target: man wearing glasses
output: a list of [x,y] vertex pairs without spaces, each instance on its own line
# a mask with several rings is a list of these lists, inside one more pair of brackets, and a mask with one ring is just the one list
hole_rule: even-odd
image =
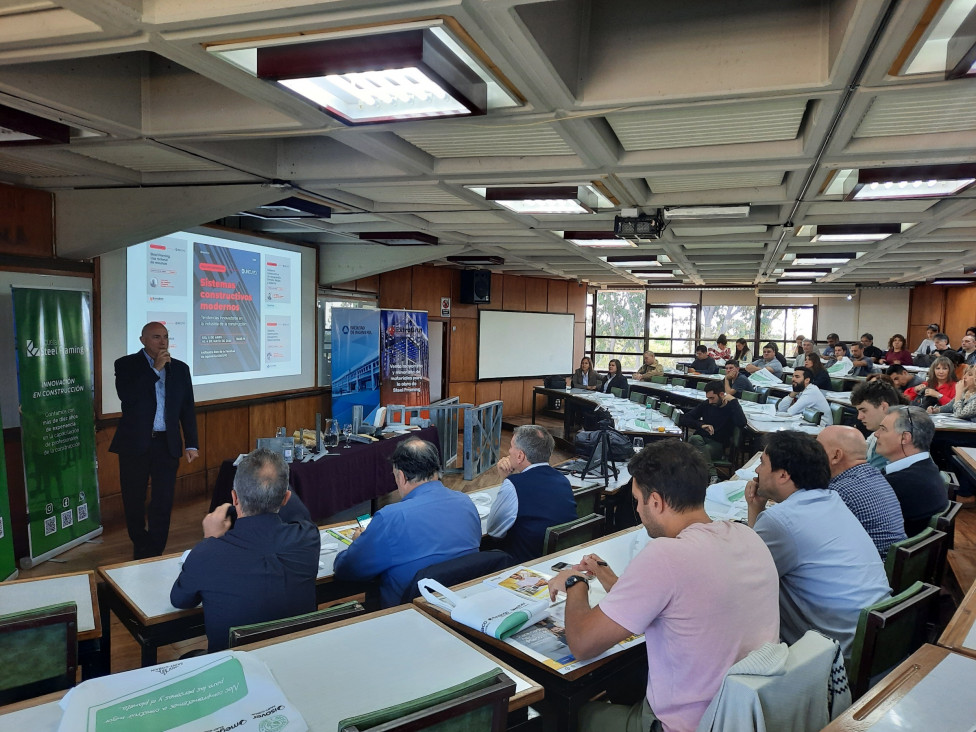
[[890,461],[884,470],[886,478],[891,485],[900,503],[904,517],[906,535],[912,537],[926,528],[931,517],[945,510],[948,504],[946,487],[939,470],[930,455],[929,450],[935,431],[934,424],[926,411],[918,407],[898,407],[890,410],[877,430],[877,452]]

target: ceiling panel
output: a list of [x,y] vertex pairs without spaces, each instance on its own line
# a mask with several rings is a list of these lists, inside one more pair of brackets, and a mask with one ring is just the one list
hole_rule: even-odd
[[131,143],[72,148],[71,152],[76,154],[116,165],[125,168],[145,173],[156,172],[178,172],[224,170],[223,166],[205,159],[182,152],[150,144],[136,142]]
[[649,187],[653,193],[667,193],[759,187],[772,187],[781,185],[786,173],[779,171],[772,172],[745,172],[665,176],[661,175],[650,176],[645,179]]
[[460,124],[432,126],[429,131],[420,129],[398,132],[399,136],[437,158],[518,156],[574,155],[574,151],[557,132],[553,122],[513,124],[496,128],[472,124]]
[[935,90],[901,91],[881,94],[874,99],[854,135],[858,138],[921,134],[944,133],[976,129],[976,84],[957,83]]

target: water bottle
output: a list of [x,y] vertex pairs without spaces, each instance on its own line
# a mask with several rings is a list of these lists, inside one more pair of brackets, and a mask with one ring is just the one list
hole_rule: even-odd
[[329,429],[329,447],[337,447],[339,443],[339,426],[337,420],[333,419],[331,422]]
[[652,418],[653,408],[649,405],[645,405],[645,421],[649,426],[652,422]]

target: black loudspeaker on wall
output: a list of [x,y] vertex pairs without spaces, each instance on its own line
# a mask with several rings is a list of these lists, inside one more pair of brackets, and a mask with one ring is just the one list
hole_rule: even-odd
[[491,302],[491,270],[462,270],[460,284],[460,303],[465,304],[487,304]]

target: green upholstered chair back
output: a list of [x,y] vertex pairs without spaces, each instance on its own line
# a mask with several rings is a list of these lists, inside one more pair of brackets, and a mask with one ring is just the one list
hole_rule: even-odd
[[778,404],[782,399],[782,397],[776,396],[768,396],[765,403],[773,405],[774,409],[778,406]]
[[0,616],[0,701],[0,705],[6,704],[69,688],[75,685],[77,666],[77,607],[74,601]]
[[255,624],[231,627],[229,631],[229,648],[270,639],[324,625],[363,614],[367,611],[359,602],[351,601],[306,614]]
[[615,397],[619,398],[623,398],[623,389],[616,387],[611,387],[611,392]]
[[605,530],[605,517],[594,513],[563,524],[547,527],[544,539],[543,555],[565,550],[586,542],[602,537]]
[[696,385],[696,389],[699,391],[705,391],[706,385],[707,387],[707,382],[702,381],[698,381]]
[[861,610],[847,667],[852,696],[856,700],[870,688],[872,678],[888,670],[909,656],[925,642],[927,620],[932,616],[938,601],[939,587],[917,581],[902,592]]
[[656,375],[651,377],[651,382],[659,384],[667,384],[668,380],[666,376],[660,375]]
[[893,592],[899,593],[917,581],[928,582],[933,580],[938,572],[938,562],[944,552],[947,535],[943,532],[931,528],[927,528],[918,534],[890,546],[885,562],[885,569]]
[[646,400],[645,404],[655,410],[659,409],[660,403],[660,399],[656,397],[648,396]]
[[792,385],[792,374],[788,374],[784,373],[781,377],[781,381],[785,384],[790,385]]
[[632,401],[639,404],[644,404],[646,400],[646,394],[632,390],[630,393],[629,398]]
[[340,721],[338,728],[339,732],[403,732],[421,730],[432,732],[501,732],[507,728],[509,699],[515,691],[515,682],[496,667],[490,671],[446,689],[420,698]]
[[831,391],[840,392],[844,391],[844,381],[841,379],[832,378],[830,381]]
[[660,406],[660,411],[664,416],[669,418],[673,415],[674,411],[674,406],[669,403],[662,403]]
[[844,422],[844,416],[845,412],[843,404],[834,404],[830,404],[832,420],[834,425],[842,425]]
[[822,419],[823,413],[812,406],[807,408],[802,411],[802,419],[806,422],[815,425],[819,425]]
[[591,514],[598,514],[600,506],[600,500],[604,488],[600,485],[596,485],[573,490],[573,494],[576,504],[577,517],[582,518]]
[[751,402],[758,403],[759,401],[760,395],[758,392],[748,391],[740,391],[739,397],[743,400]]

